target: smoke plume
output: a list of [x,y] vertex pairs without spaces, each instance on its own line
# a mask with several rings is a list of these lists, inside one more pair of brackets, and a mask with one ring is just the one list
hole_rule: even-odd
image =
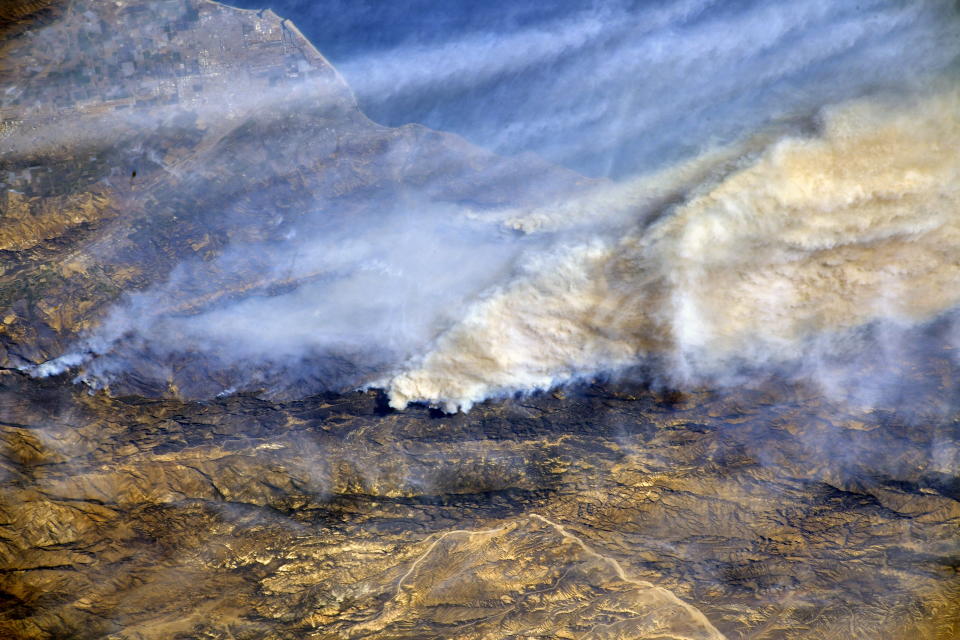
[[[470,178],[448,171],[371,196],[363,215],[320,193],[292,219],[266,209],[277,229],[259,236],[242,233],[213,259],[183,261],[166,282],[130,295],[69,353],[34,370],[42,376],[79,366],[81,378],[98,387],[146,374],[162,380],[199,362],[209,378],[201,387],[207,396],[254,388],[279,393],[383,386],[396,409],[420,401],[455,411],[489,397],[525,393],[654,361],[670,384],[735,383],[756,369],[808,376],[834,387],[855,355],[875,348],[878,331],[889,338],[949,312],[960,300],[960,175],[960,97],[954,66],[960,52],[960,25],[953,2],[871,0],[853,5],[819,1],[719,3],[685,0],[640,7],[614,2],[539,15],[524,3],[510,25],[481,14],[456,34],[427,38],[416,31],[394,46],[344,52],[340,67],[364,104],[388,120],[421,114],[427,124],[452,125],[471,140],[501,153],[535,151],[560,164],[611,180],[596,180],[588,192],[532,183],[520,189],[524,206],[510,207],[437,196],[444,184]],[[241,107],[251,113],[284,113],[283,83],[272,96],[246,96]],[[391,171],[422,161],[401,145],[384,145],[379,161]],[[484,177],[490,194],[516,188],[516,176],[506,171]],[[191,166],[176,167],[185,189],[192,185]],[[331,133],[330,155],[349,152]],[[288,132],[290,154],[307,142]],[[236,296],[216,292],[237,278]],[[215,204],[229,213],[232,205],[226,192]],[[411,95],[434,105],[424,113]]]
[[393,406],[403,407],[410,401],[440,402],[449,410],[467,408],[478,399],[519,389],[546,388],[574,377],[629,366],[645,355],[669,352],[674,377],[722,376],[740,361],[753,365],[795,361],[810,353],[811,341],[828,336],[839,341],[850,331],[879,320],[908,325],[928,319],[960,302],[960,266],[955,259],[960,245],[960,155],[960,93],[953,89],[906,101],[865,99],[826,110],[821,135],[780,139],[751,162],[698,194],[649,227],[630,229],[620,237],[597,237],[530,257],[524,274],[472,306],[458,326],[445,333],[417,364],[388,381]]

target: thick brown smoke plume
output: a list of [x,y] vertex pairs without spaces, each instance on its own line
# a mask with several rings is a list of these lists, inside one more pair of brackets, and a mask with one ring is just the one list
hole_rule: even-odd
[[[827,110],[817,136],[782,138],[714,184],[696,189],[689,199],[650,227],[642,225],[651,212],[639,208],[633,226],[622,233],[589,237],[531,257],[522,275],[477,302],[457,325],[438,338],[428,353],[388,381],[392,406],[401,408],[414,401],[426,401],[455,411],[491,395],[548,387],[571,378],[629,366],[647,354],[670,354],[678,377],[718,374],[732,358],[762,364],[800,359],[809,341],[819,335],[841,333],[877,320],[914,324],[957,305],[960,297],[960,90],[949,88],[926,93],[907,102],[890,99],[859,99]],[[551,221],[548,213],[512,218],[509,225],[535,233]],[[617,219],[649,182],[640,181],[632,192],[619,186],[617,196],[628,204],[606,203]],[[682,180],[696,170],[674,172]],[[706,157],[726,161],[722,152]]]

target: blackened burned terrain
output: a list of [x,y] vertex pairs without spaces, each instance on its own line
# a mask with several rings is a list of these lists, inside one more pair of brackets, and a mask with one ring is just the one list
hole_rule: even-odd
[[332,67],[288,23],[268,12],[241,12],[210,2],[86,2],[74,0],[12,30],[2,44],[0,181],[0,636],[14,638],[785,638],[960,638],[960,401],[948,322],[917,329],[923,359],[900,356],[901,377],[867,406],[834,393],[773,379],[745,388],[683,393],[659,388],[639,373],[619,381],[595,381],[552,393],[478,404],[469,414],[448,415],[419,405],[393,412],[380,392],[316,392],[321,372],[273,372],[296,380],[279,396],[250,390],[215,397],[242,375],[185,352],[160,363],[150,345],[128,351],[128,370],[108,389],[93,392],[67,374],[37,379],[21,371],[62,355],[124,295],[165,282],[178,264],[191,259],[205,275],[152,313],[189,315],[224,300],[277,296],[321,275],[292,276],[261,268],[257,251],[219,271],[215,258],[236,244],[268,247],[316,222],[306,212],[326,209],[361,226],[405,189],[421,189],[432,201],[484,207],[521,206],[588,182],[530,158],[502,159],[424,127],[385,128],[366,120]]

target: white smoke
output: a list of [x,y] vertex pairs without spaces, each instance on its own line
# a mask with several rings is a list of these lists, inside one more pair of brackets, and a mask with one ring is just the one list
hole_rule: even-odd
[[[818,0],[728,3],[706,0],[643,3],[610,1],[569,13],[553,21],[496,33],[479,30],[423,45],[418,41],[379,54],[347,58],[340,66],[363,104],[372,103],[387,114],[391,103],[419,105],[428,125],[455,130],[483,147],[507,154],[532,149],[550,159],[594,175],[620,176],[666,166],[711,142],[726,144],[770,119],[807,113],[827,103],[855,97],[866,88],[894,87],[950,65],[960,51],[960,28],[951,3],[939,0],[908,2],[877,0],[853,3]],[[461,111],[450,115],[432,103],[452,95]],[[496,83],[515,76],[521,89]]]
[[846,332],[879,320],[907,324],[924,321],[960,303],[960,154],[960,91],[953,89],[899,103],[868,98],[827,111],[822,134],[812,138],[788,137],[777,142],[754,161],[693,198],[653,225],[626,228],[618,237],[602,236],[530,259],[525,273],[473,305],[458,325],[438,338],[432,350],[388,382],[392,406],[403,409],[410,400],[442,404],[448,411],[467,409],[478,400],[519,390],[544,389],[573,378],[630,366],[643,356],[671,354],[674,379],[718,379],[742,362],[755,367],[800,360],[810,353],[811,340],[833,336],[842,342]]
[[[494,114],[471,137],[498,150],[536,149],[553,159],[618,177],[585,194],[556,201],[554,185],[523,184],[518,199],[543,201],[539,208],[497,208],[440,198],[437,181],[471,181],[462,168],[371,198],[363,217],[318,193],[316,210],[299,211],[284,240],[238,240],[215,258],[183,262],[165,283],[131,295],[69,353],[34,370],[44,376],[80,366],[82,378],[99,387],[147,377],[175,384],[184,371],[202,371],[206,379],[193,385],[209,395],[240,389],[385,387],[395,408],[419,401],[463,411],[486,397],[537,390],[658,358],[672,382],[731,381],[743,367],[799,367],[826,381],[838,370],[823,355],[859,340],[857,331],[879,321],[911,328],[960,302],[955,258],[960,241],[957,217],[957,89],[949,64],[960,56],[960,23],[952,2],[871,0],[854,5],[816,0],[792,3],[681,1],[640,8],[612,2],[552,22],[502,33],[482,32],[347,61],[342,67],[360,95],[389,98],[531,81],[537,104],[477,100]],[[304,99],[294,82],[266,96],[240,94],[242,116],[281,112],[286,99]],[[403,143],[383,150],[385,172],[423,160]],[[484,173],[485,189],[515,189],[516,174]],[[198,116],[215,122],[217,102],[207,100]],[[49,147],[60,133],[54,128],[35,144]],[[331,154],[351,152],[331,133]]]
[[[172,378],[171,361],[178,357],[203,358],[205,367],[231,369],[230,383],[244,388],[283,385],[266,371],[279,364],[284,370],[315,369],[303,375],[319,380],[321,388],[341,388],[366,382],[370,372],[404,361],[453,323],[471,296],[508,276],[511,262],[521,249],[539,243],[464,218],[456,208],[410,200],[366,219],[363,225],[328,227],[312,235],[290,234],[285,241],[272,245],[237,246],[209,264],[199,260],[182,263],[163,285],[129,295],[75,351],[35,368],[35,375],[50,376],[85,363],[82,378],[100,387],[149,362],[166,369],[159,379]],[[231,286],[241,292],[231,298]]]

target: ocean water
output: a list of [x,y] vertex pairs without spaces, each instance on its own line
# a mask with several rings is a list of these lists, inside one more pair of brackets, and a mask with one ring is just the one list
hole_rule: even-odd
[[589,175],[620,177],[665,166],[702,151],[706,145],[727,142],[774,120],[810,118],[824,104],[896,86],[949,65],[960,52],[960,36],[955,3],[941,0],[856,0],[801,0],[787,3],[768,0],[612,0],[540,2],[532,0],[477,2],[462,0],[327,0],[237,0],[228,4],[246,8],[268,8],[293,21],[340,70],[356,93],[364,111],[377,122],[395,126],[413,122],[460,134],[476,144],[506,154],[533,152]]
[[[427,180],[402,180],[388,207],[361,197],[366,225],[358,225],[349,205],[324,203],[321,192],[285,228],[282,242],[231,244],[210,263],[185,260],[161,283],[121,302],[81,345],[38,371],[46,375],[83,363],[87,380],[102,385],[128,372],[135,345],[178,345],[213,362],[255,373],[265,368],[307,370],[333,387],[383,387],[398,410],[414,401],[466,412],[477,402],[622,372],[652,359],[669,385],[738,385],[747,371],[772,371],[851,391],[862,404],[900,379],[901,353],[914,351],[910,330],[953,313],[960,301],[957,253],[960,243],[960,83],[960,17],[954,0],[766,1],[674,0],[670,2],[467,3],[411,2],[273,2],[271,9],[295,21],[345,76],[368,115],[386,125],[420,122],[501,154],[535,154],[598,179],[588,191],[497,208],[438,196],[453,177],[442,170]],[[277,279],[320,273],[296,290],[217,303],[190,317],[151,314],[173,292],[206,281],[206,268],[233,274],[252,255],[261,261],[257,271]],[[272,111],[295,108],[296,80],[257,97]],[[293,129],[275,143],[283,159],[311,141]],[[869,381],[859,374],[858,357],[890,353]],[[327,358],[364,376],[332,381],[319,364]],[[513,176],[494,173],[483,189],[507,192]],[[403,146],[383,151],[406,158],[398,167],[422,161]],[[153,354],[163,363],[178,355],[162,350]],[[281,162],[276,184],[287,184]]]

